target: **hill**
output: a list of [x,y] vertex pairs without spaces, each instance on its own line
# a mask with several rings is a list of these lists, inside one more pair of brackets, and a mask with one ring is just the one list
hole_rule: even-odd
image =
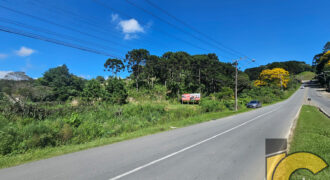
[[287,61],[283,62],[274,62],[266,65],[258,66],[260,67],[249,68],[244,71],[250,78],[250,80],[254,80],[258,79],[259,74],[265,69],[282,68],[286,70],[291,74],[295,75],[306,71],[312,71],[312,69],[311,65],[304,63],[306,62],[300,61]]
[[296,75],[296,79],[301,80],[312,80],[315,76],[316,74],[313,72],[305,71],[307,72],[303,72]]
[[4,71],[0,71],[0,79],[7,80],[21,81],[26,80],[31,80],[32,78],[26,75],[25,72],[18,72]]

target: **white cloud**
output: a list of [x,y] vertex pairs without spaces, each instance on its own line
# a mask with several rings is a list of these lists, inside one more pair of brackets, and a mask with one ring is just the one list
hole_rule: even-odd
[[112,22],[117,21],[115,20],[119,20],[119,15],[117,14],[111,14],[111,18]]
[[119,23],[120,27],[122,28],[122,32],[126,34],[142,32],[144,32],[144,28],[139,24],[137,20],[133,19],[128,19],[130,20],[121,20]]
[[152,23],[148,23],[146,26],[142,26],[136,19],[132,18],[127,20],[123,20],[118,14],[111,14],[111,21],[116,24],[117,24],[117,28],[124,34],[124,39],[127,40],[131,39],[138,38],[138,33],[145,33],[145,29],[146,29],[150,28],[151,24]]
[[5,59],[9,56],[7,54],[0,53],[0,59]]
[[138,38],[138,35],[134,34],[130,34],[128,33],[124,35],[124,39],[127,40]]
[[33,50],[33,49],[22,46],[19,50],[15,51],[16,55],[23,57],[29,56],[33,54],[34,52],[35,54],[35,50]]

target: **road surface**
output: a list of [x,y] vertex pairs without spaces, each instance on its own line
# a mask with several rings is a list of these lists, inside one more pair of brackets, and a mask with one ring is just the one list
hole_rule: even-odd
[[308,90],[307,97],[311,98],[311,103],[319,107],[329,115],[330,115],[330,98],[326,97],[323,94],[322,96],[322,91],[325,89],[318,88],[317,85],[313,85],[312,83],[310,84],[309,85]]
[[66,179],[74,180],[79,179],[107,180],[110,179],[167,179],[178,179],[182,180],[187,179],[222,179],[229,180],[233,179],[260,180],[264,179],[265,171],[265,138],[286,138],[294,118],[303,102],[306,89],[300,89],[295,94],[285,101],[248,112],[229,117],[190,126],[156,134],[78,152],[55,157],[0,170],[0,179],[11,180],[23,180],[41,179],[45,180]]

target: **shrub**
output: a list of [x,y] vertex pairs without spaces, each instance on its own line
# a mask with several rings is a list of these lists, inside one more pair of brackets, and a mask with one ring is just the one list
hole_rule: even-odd
[[56,138],[57,134],[56,129],[51,126],[47,123],[43,122],[35,122],[26,126],[22,129],[23,133],[23,138],[24,136],[25,141],[23,141],[23,146],[27,149],[42,147],[51,146],[55,146],[56,144]]
[[223,103],[227,109],[232,110],[236,109],[235,108],[235,101],[233,100],[226,100],[228,101],[223,101]]
[[15,146],[16,141],[15,137],[17,133],[13,127],[8,127],[8,126],[6,127],[1,129],[0,132],[0,154],[5,155],[10,153],[15,149],[17,149],[13,146]]
[[215,100],[213,100],[203,99],[200,104],[201,107],[203,112],[212,112],[221,111],[225,109],[223,103],[219,101]]
[[105,92],[100,82],[94,79],[90,80],[86,83],[86,84],[81,95],[83,98],[84,99],[88,101],[94,101],[99,99],[103,97],[105,93]]
[[216,99],[219,100],[228,99],[232,99],[234,95],[234,91],[231,88],[227,87],[223,87],[220,92],[214,93],[210,96],[212,96]]
[[81,119],[80,119],[78,114],[76,113],[72,113],[69,119],[65,120],[67,121],[65,122],[75,127],[78,127],[81,123]]
[[119,104],[124,104],[128,95],[126,90],[125,87],[123,80],[116,78],[112,78],[110,77],[106,82],[105,88],[106,92],[104,95],[104,99],[112,103]]
[[65,143],[66,142],[71,139],[73,135],[73,131],[70,125],[68,124],[64,124],[64,125],[61,130],[60,133],[60,135],[61,141]]

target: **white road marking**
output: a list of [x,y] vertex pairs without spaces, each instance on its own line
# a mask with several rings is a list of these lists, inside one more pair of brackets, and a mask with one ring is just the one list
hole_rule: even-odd
[[142,169],[152,165],[169,158],[183,152],[188,150],[197,146],[213,139],[217,137],[227,133],[234,130],[251,122],[252,122],[261,117],[276,111],[282,107],[282,106],[279,107],[273,110],[255,117],[255,118],[249,120],[245,122],[227,130],[201,141],[177,151],[163,157],[155,160],[144,165],[138,167],[134,169],[119,175],[109,179],[110,180],[117,180],[123,177],[138,171]]

